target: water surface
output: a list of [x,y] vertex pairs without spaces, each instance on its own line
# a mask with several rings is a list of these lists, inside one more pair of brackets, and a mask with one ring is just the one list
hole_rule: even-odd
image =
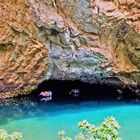
[[71,101],[64,101],[56,102],[42,103],[30,98],[24,98],[20,99],[16,99],[1,101],[0,104],[0,128],[5,128],[9,132],[18,131],[22,132],[24,136],[22,140],[58,140],[58,131],[62,130],[66,130],[67,135],[73,136],[79,132],[77,125],[78,122],[86,119],[90,122],[96,124],[94,125],[98,125],[108,116],[115,116],[121,126],[120,133],[121,137],[125,140],[140,140],[140,108],[139,101],[102,101],[104,100],[94,101],[90,100],[86,101],[77,101],[79,100]]

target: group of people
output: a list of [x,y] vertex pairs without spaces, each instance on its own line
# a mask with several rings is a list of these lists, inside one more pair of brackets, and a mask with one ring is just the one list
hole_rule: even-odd
[[[47,102],[52,100],[53,93],[50,91],[42,91],[39,95],[39,96],[41,100],[42,101]],[[69,96],[70,95],[73,97],[79,97],[80,95],[80,90],[78,89],[73,89],[69,92]]]

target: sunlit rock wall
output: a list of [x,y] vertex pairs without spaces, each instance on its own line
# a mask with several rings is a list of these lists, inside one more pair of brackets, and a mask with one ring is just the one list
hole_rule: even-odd
[[15,92],[17,96],[20,91],[25,92],[23,88],[32,85],[26,91],[30,90],[34,84],[37,84],[46,79],[54,79],[63,80],[67,79],[72,80],[80,80],[88,82],[112,83],[111,79],[119,79],[127,84],[135,84],[140,83],[140,7],[140,0],[58,0],[0,0],[0,88],[1,96],[14,96]]

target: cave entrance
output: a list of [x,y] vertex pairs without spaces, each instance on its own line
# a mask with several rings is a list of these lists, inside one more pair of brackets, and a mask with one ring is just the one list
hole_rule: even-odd
[[[79,80],[74,81],[64,80],[66,81],[58,80],[47,80],[43,82],[42,82],[34,92],[33,96],[37,96],[43,91],[52,91],[53,95],[53,100],[73,99],[75,98],[76,99],[109,99],[113,98],[115,99],[119,97],[120,95],[117,90],[118,90],[117,87],[113,86],[111,86],[104,84],[90,84],[85,82],[77,81]],[[74,89],[78,89],[80,92],[79,96],[76,97],[69,93]]]

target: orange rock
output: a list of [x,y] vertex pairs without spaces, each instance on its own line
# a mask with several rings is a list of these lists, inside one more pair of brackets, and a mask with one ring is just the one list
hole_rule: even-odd
[[[62,77],[66,75],[68,70],[72,69],[73,77],[81,70],[86,73],[85,63],[88,63],[85,58],[88,53],[93,51],[91,58],[94,57],[94,53],[100,57],[96,59],[102,58],[108,62],[102,68],[104,62],[96,63],[98,65],[96,69],[101,68],[101,69],[98,73],[104,73],[104,69],[108,66],[110,71],[118,76],[118,73],[123,72],[130,73],[139,72],[140,68],[139,60],[140,62],[140,34],[140,4],[138,0],[61,0],[56,0],[58,1],[50,0],[45,1],[43,0],[0,0],[0,87],[7,87],[4,85],[21,85],[41,82],[45,78],[49,79],[52,75],[58,75],[54,78]],[[84,58],[85,62],[76,59],[79,54]],[[82,48],[86,50],[83,56],[79,50]],[[91,64],[89,70],[89,71],[93,71],[93,75],[97,73],[93,70]],[[57,68],[60,73],[53,73]],[[132,78],[139,82],[138,78]],[[66,61],[70,60],[71,64]],[[81,67],[77,64],[80,63]],[[69,57],[73,56],[73,58]]]

